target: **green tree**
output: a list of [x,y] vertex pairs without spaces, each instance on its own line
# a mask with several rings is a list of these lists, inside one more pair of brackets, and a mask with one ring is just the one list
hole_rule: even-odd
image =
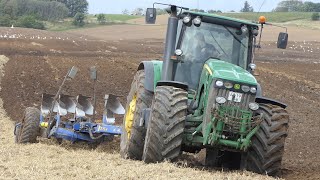
[[2,0],[0,4],[0,6],[2,13],[0,14],[4,15],[8,15],[12,18],[14,18],[17,14],[18,11],[17,6],[17,1],[13,0]]
[[32,9],[31,14],[34,14],[43,20],[48,20],[50,21],[63,19],[63,18],[67,17],[68,13],[68,8],[62,3],[54,1],[50,2],[42,1],[31,1],[33,5]]
[[191,9],[191,11],[200,12],[206,12],[202,9]]
[[311,19],[314,21],[319,21],[320,16],[318,12],[316,12],[312,14]]
[[245,1],[244,6],[240,11],[243,12],[253,12],[254,10],[252,6],[247,2],[249,1]]
[[303,6],[303,2],[300,0],[283,0],[285,1],[280,1],[282,2],[278,3],[277,9],[278,8],[288,9],[288,11],[302,11]]
[[307,1],[303,3],[303,7],[302,5],[301,11],[308,12],[320,12],[320,3],[316,3],[308,1]]
[[37,19],[49,21],[54,20],[58,20],[62,19],[66,17],[69,11],[66,6],[62,3],[54,1],[36,0],[0,0],[0,15],[8,15],[13,19],[17,19],[17,17],[24,16],[32,15],[33,16]]
[[45,29],[45,27],[43,23],[39,21],[38,22],[34,16],[23,16],[19,18],[16,23],[15,26],[20,27],[30,28],[39,29]]
[[208,10],[207,12],[212,14],[213,13],[222,13],[222,11],[220,10]]
[[98,14],[97,16],[97,20],[99,23],[100,24],[105,24],[106,22],[106,18],[105,14]]
[[157,8],[156,12],[157,10],[157,15],[160,15],[167,14],[167,13],[166,9]]
[[124,9],[122,12],[122,14],[127,15],[129,15],[129,13],[128,9]]
[[11,20],[10,16],[6,15],[2,16],[0,16],[0,26],[7,27],[11,26]]
[[286,7],[277,7],[271,11],[275,12],[287,12],[290,10]]
[[87,13],[88,9],[88,4],[87,0],[51,0],[53,1],[57,1],[65,4],[66,6],[69,10],[69,17],[73,17],[78,13],[83,13],[83,14]]
[[135,8],[137,9],[133,10],[132,14],[135,15],[143,15],[143,9],[141,8]]
[[74,17],[73,23],[76,27],[77,26],[81,27],[85,25],[84,19],[85,21],[85,17],[84,13],[79,13],[78,11]]

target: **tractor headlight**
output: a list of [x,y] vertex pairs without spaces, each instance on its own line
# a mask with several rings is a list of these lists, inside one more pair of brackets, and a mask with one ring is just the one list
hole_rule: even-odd
[[186,16],[183,18],[183,22],[186,24],[190,22],[191,21],[191,17],[190,16]]
[[251,93],[256,93],[257,91],[258,90],[254,87],[251,87],[250,90]]
[[256,103],[249,103],[249,108],[254,111],[258,110],[259,109],[259,105]]
[[231,89],[233,86],[234,85],[230,82],[225,82],[224,85],[227,89]]
[[250,91],[250,87],[245,85],[242,85],[241,88],[243,92],[249,92]]
[[250,63],[249,66],[251,70],[255,70],[257,66],[255,65],[257,64]]
[[245,25],[241,27],[241,30],[243,34],[247,34],[248,33],[248,29],[246,25]]
[[216,97],[216,102],[219,104],[224,104],[226,101],[227,100],[223,97]]
[[184,52],[180,49],[177,49],[176,48],[175,53],[177,56],[181,56],[183,53]]
[[217,85],[215,86],[222,87],[223,85],[223,81],[219,80],[217,80],[215,84]]
[[199,26],[201,23],[201,18],[199,16],[195,18],[194,17],[193,22],[194,24]]

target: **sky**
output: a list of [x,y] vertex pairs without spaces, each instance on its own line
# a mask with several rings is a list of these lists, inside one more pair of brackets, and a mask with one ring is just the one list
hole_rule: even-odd
[[[153,2],[157,2],[180,5],[191,8],[191,9],[196,8],[207,10],[211,9],[216,10],[222,10],[223,12],[227,12],[232,10],[236,11],[240,11],[243,6],[245,0],[87,0],[89,3],[89,13],[92,14],[102,13],[113,14],[121,14],[124,9],[131,11],[138,7],[144,8],[152,7]],[[270,11],[276,7],[278,3],[283,0],[248,0],[249,4],[253,7],[256,12],[261,8],[260,12],[266,12]],[[320,0],[308,0],[314,2],[320,2]],[[164,8],[164,6],[159,6],[159,8]]]

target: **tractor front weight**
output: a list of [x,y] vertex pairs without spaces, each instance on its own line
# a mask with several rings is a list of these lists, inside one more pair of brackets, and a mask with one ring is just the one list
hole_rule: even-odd
[[256,133],[259,128],[259,124],[257,124],[257,121],[253,122],[252,119],[252,111],[243,110],[235,106],[218,106],[214,113],[213,117],[210,124],[208,126],[207,130],[208,138],[202,143],[205,144],[220,146],[218,145],[234,148],[242,151],[246,151],[250,144],[252,136]]

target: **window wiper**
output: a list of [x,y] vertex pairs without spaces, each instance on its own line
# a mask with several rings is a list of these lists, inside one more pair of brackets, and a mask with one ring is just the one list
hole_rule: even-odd
[[241,42],[239,38],[231,31],[225,26],[222,26],[237,40],[242,46],[245,46],[243,47],[247,48],[243,42]]
[[[215,41],[216,43],[226,56],[230,58],[231,57],[227,54],[226,53],[224,50],[217,41],[215,37],[213,35],[211,31],[210,32],[209,30],[210,34]],[[220,60],[220,59],[219,58],[219,60]]]

